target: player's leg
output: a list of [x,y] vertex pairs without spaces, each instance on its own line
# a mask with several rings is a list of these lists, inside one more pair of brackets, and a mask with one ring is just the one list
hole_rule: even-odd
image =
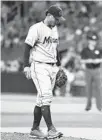
[[41,110],[42,110],[42,114],[47,126],[48,130],[49,131],[53,126],[52,120],[51,116],[50,105],[42,105]]
[[36,76],[37,82],[35,81],[38,86],[37,87],[38,92],[37,101],[37,105],[40,105],[41,107],[41,109],[42,115],[46,123],[48,130],[50,130],[53,126],[52,120],[51,116],[50,105],[52,101],[52,94],[51,79],[49,73],[50,73],[49,70],[50,72],[50,67],[48,66],[49,67],[45,67],[48,65],[41,65],[43,64],[39,65],[40,66],[36,67],[35,73],[36,71]]
[[43,105],[41,108],[43,117],[46,123],[48,130],[48,135],[47,133],[48,138],[55,138],[61,135],[62,135],[62,133],[57,131],[52,121],[51,114],[50,105]]
[[100,70],[101,69],[96,69],[94,75],[94,79],[95,87],[96,91],[95,89],[96,93],[95,92],[96,104],[97,108],[100,112],[102,109],[102,92],[101,81],[100,77],[101,79],[100,75],[101,77]]
[[38,93],[37,98],[37,105],[40,106],[41,106],[42,115],[45,121],[48,128],[48,134],[52,134],[52,138],[55,137],[57,137],[59,135],[54,126],[52,122],[50,107],[50,105],[52,101],[52,83],[51,79],[54,79],[50,77],[52,76],[51,75],[55,74],[53,73],[52,72],[52,67],[50,65],[42,64],[35,64],[35,70],[34,68],[35,74],[35,76],[33,73],[33,78],[32,78],[37,88]]
[[85,110],[88,111],[91,109],[92,103],[92,75],[91,70],[86,69],[85,80],[86,78],[86,93],[87,101]]
[[[58,72],[58,69],[54,67],[54,69],[52,66],[45,64],[41,65],[40,64],[37,68],[36,66],[36,71],[37,71],[36,75],[39,82],[39,89],[38,87],[39,94],[37,102],[38,103],[42,106],[41,107],[42,114],[47,126],[48,130],[48,136],[52,137],[53,138],[58,136],[59,134],[59,133],[55,128],[52,121],[50,106],[52,101],[53,94],[52,91],[54,86],[57,70]],[[39,101],[41,101],[41,105],[40,102]]]
[[31,137],[36,137],[41,138],[45,137],[44,133],[39,129],[40,122],[42,117],[41,107],[37,106],[35,106],[34,111],[34,116],[33,125],[31,129],[30,136]]
[[41,107],[37,106],[35,106],[34,109],[34,116],[33,125],[31,130],[39,129],[40,122],[42,117]]
[[[33,113],[34,117],[33,124],[31,129],[30,136],[32,137],[36,137],[41,138],[45,137],[44,133],[39,129],[40,122],[42,117],[42,113],[40,104],[38,103],[34,108],[34,115]],[[32,65],[31,68],[31,73],[32,79],[38,91],[39,92],[38,86],[39,87],[38,83],[38,79],[36,79],[36,76],[34,70],[34,65]],[[37,100],[40,95],[39,93],[37,96]]]
[[[48,124],[48,138],[55,138],[62,135],[64,135],[62,133],[56,130],[56,129],[53,123],[52,123],[52,119],[51,119],[51,111],[50,111],[50,106],[47,109],[45,109],[45,113],[46,115],[45,115],[46,117],[45,118],[46,118],[46,120],[48,119],[48,122],[46,122]],[[54,85],[55,85],[56,75],[58,71],[59,70],[58,67],[55,66],[51,68],[50,75],[51,78],[50,79],[52,80],[50,82],[51,82],[51,89],[53,91]],[[48,114],[46,114],[46,110]],[[48,116],[48,118],[46,118]],[[52,105],[50,104],[50,105]],[[45,107],[46,108],[46,107]],[[44,113],[44,112],[43,112]],[[50,123],[49,123],[50,122]]]
[[47,67],[46,63],[45,65],[41,63],[34,63],[36,64],[32,64],[32,78],[34,82],[35,86],[36,84],[37,92],[38,92],[37,95],[36,105],[40,107],[41,107],[41,113],[45,121],[48,128],[49,131],[53,125],[52,122],[50,108],[50,104],[52,100],[52,91],[51,82],[49,74],[49,70],[51,69],[47,70],[46,65]]

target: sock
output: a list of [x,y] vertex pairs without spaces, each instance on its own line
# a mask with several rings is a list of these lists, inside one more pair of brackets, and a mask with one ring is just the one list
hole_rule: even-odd
[[48,132],[53,126],[51,117],[50,106],[46,105],[41,107],[42,114],[46,123],[46,124],[48,128]]
[[34,119],[33,123],[32,130],[37,129],[39,128],[37,127],[39,127],[42,116],[41,107],[35,106],[34,111]]

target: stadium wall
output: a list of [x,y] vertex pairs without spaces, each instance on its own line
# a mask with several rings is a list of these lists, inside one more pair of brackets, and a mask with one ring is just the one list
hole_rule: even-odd
[[[2,74],[1,72],[1,91],[2,95],[4,93],[9,93],[7,94],[11,93],[15,94],[19,93],[18,94],[20,93],[25,94],[29,94],[27,93],[32,94],[36,94],[37,92],[35,85],[34,85],[32,80],[27,80],[25,76],[22,72],[12,73],[7,73],[3,72]],[[85,96],[85,88],[86,87],[82,86],[73,85],[71,89],[71,92],[72,96]]]
[[5,72],[1,74],[1,90],[2,94],[3,92],[10,93],[8,92],[17,93],[23,93],[25,94],[28,93],[26,94],[31,93],[37,93],[36,88],[32,81],[33,80],[27,80],[24,74],[20,72],[14,73],[5,73]]

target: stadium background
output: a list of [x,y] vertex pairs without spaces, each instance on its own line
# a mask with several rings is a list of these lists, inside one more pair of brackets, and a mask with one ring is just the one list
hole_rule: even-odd
[[[0,37],[1,45],[1,61],[0,65],[1,71],[1,91],[2,93],[6,92],[19,93],[36,93],[36,90],[31,80],[27,80],[22,72],[23,66],[24,45],[24,41],[28,31],[29,27],[33,24],[42,20],[45,16],[45,12],[44,12],[49,6],[53,4],[57,4],[61,6],[64,12],[64,16],[66,20],[65,24],[60,26],[59,28],[60,40],[60,44],[59,49],[62,59],[65,54],[70,48],[74,48],[74,52],[77,54],[75,55],[79,57],[81,49],[87,45],[86,35],[89,30],[94,30],[98,33],[100,38],[99,41],[99,47],[102,47],[102,2],[100,1],[76,1],[78,2],[72,1],[18,1],[1,1],[1,33]],[[76,75],[76,79],[73,83],[72,89],[72,95],[75,96],[85,96],[85,92],[84,91],[85,89],[84,72],[82,69],[83,67],[77,57],[76,56],[77,59],[74,70]]]

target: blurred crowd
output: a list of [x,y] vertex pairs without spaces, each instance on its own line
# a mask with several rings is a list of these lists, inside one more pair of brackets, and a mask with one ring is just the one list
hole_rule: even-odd
[[[61,1],[63,2],[57,1],[43,1],[45,2],[30,1],[29,4],[26,14],[19,13],[20,8],[19,7],[21,6],[19,2],[14,2],[10,4],[10,2],[2,2],[1,5],[1,36],[0,34],[1,49],[10,49],[14,47],[18,47],[20,48],[24,46],[24,40],[27,34],[27,32],[30,26],[35,23],[44,19],[46,9],[51,5],[54,4],[60,5],[64,12],[63,14],[66,19],[66,22],[62,25],[59,26],[60,41],[65,42],[67,42],[68,45],[67,52],[62,59],[62,63],[64,66],[64,61],[68,60],[67,61],[64,68],[68,68],[68,71],[73,72],[77,71],[81,68],[78,57],[79,56],[82,49],[87,44],[86,35],[89,30],[96,30],[100,36],[100,38],[102,37],[102,10],[102,2],[100,1]],[[7,60],[7,63],[3,60],[1,60],[1,71],[13,72],[14,71],[16,72],[21,70],[22,68],[22,60],[18,59],[14,60]],[[17,5],[19,10],[18,9],[18,13],[14,18],[14,19],[9,22],[7,22],[7,14],[14,5]],[[100,39],[99,44],[101,48],[102,43],[101,39]],[[72,51],[76,52],[73,55]],[[22,4],[26,3],[26,1]],[[69,57],[67,60],[67,56]]]
[[14,59],[16,60],[11,60],[5,61],[1,60],[0,64],[1,72],[7,72],[7,73],[11,72],[15,73],[13,72],[21,72],[23,69],[23,64],[21,60],[19,59]]

